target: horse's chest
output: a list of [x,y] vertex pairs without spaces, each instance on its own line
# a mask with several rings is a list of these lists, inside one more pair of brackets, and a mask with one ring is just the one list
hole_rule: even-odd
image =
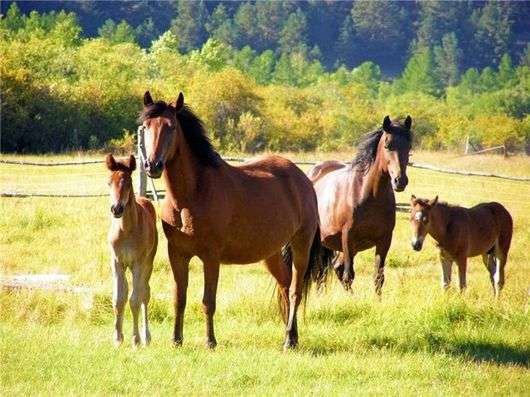
[[367,203],[354,209],[352,215],[352,232],[359,237],[367,236],[368,237],[372,236],[376,237],[384,235],[393,231],[395,224],[395,208],[391,205],[374,205]]
[[141,255],[140,255],[138,243],[136,240],[130,239],[122,239],[115,241],[111,241],[111,248],[113,251],[114,255],[121,264],[130,265],[137,261]]

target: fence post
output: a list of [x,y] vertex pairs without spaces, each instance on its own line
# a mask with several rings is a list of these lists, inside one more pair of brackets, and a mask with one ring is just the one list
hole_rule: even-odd
[[146,172],[144,167],[145,159],[144,130],[144,126],[139,126],[137,130],[137,157],[139,165],[138,170],[138,195],[142,197],[146,197],[146,187],[147,179]]

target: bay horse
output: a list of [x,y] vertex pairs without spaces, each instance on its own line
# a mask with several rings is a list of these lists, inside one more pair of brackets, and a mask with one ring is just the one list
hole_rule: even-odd
[[213,349],[217,344],[214,332],[214,318],[220,264],[247,264],[265,260],[266,267],[278,283],[282,314],[286,327],[284,349],[294,348],[298,343],[297,310],[302,298],[306,296],[312,278],[317,281],[325,266],[324,253],[321,248],[316,196],[311,183],[302,171],[290,161],[278,156],[267,156],[235,166],[226,163],[213,148],[201,121],[184,102],[184,96],[180,93],[174,106],[161,101],[154,102],[148,90],[144,96],[144,107],[139,118],[146,132],[146,172],[152,178],[163,177],[167,191],[161,214],[163,229],[168,241],[168,254],[175,282],[175,321],[173,339],[177,346],[183,341],[183,325],[190,259],[196,255],[203,263],[204,281],[203,308],[206,318],[206,344]]
[[513,231],[513,220],[506,208],[497,202],[482,203],[470,208],[449,205],[438,201],[438,195],[432,200],[417,198],[412,194],[411,199],[411,213],[410,220],[412,228],[412,236],[411,243],[414,250],[421,251],[426,234],[434,238],[440,250],[440,260],[442,267],[442,287],[447,290],[450,286],[453,261],[457,263],[459,276],[459,285],[461,292],[466,288],[467,258],[480,255],[489,273],[494,295],[498,297],[505,283],[505,269]]
[[[128,288],[125,272],[127,267],[131,270],[133,287],[129,301],[133,319],[133,343],[136,347],[141,341],[144,345],[149,344],[151,338],[148,323],[148,305],[150,298],[150,290],[149,281],[153,267],[153,261],[156,253],[158,239],[156,225],[156,215],[154,207],[148,199],[134,196],[131,173],[136,169],[135,157],[131,155],[127,160],[116,160],[111,154],[107,154],[105,164],[111,173],[109,181],[112,220],[108,236],[108,240],[111,250],[111,266],[113,277],[113,307],[115,316],[114,331],[114,340],[117,345],[121,344],[123,340],[123,334],[122,330],[124,310],[128,295]],[[139,332],[138,321],[140,305],[142,309],[143,325],[141,337]]]
[[375,259],[374,282],[376,295],[380,296],[384,280],[384,268],[386,256],[390,246],[396,217],[396,205],[394,191],[403,191],[408,183],[406,172],[411,144],[411,128],[412,120],[409,115],[403,124],[392,120],[386,115],[381,128],[365,135],[358,148],[358,152],[352,163],[347,164],[336,161],[328,161],[317,164],[307,172],[317,194],[322,244],[329,249],[340,252],[335,261],[334,268],[345,289],[349,290],[354,279],[353,259],[357,253],[375,246]]

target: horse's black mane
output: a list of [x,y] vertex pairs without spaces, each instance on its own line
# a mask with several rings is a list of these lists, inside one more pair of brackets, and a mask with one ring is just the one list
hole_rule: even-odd
[[[216,167],[220,166],[221,162],[220,156],[215,150],[208,136],[203,122],[193,112],[188,106],[184,105],[179,111],[175,113],[186,140],[190,148],[201,164]],[[162,115],[167,110],[175,112],[175,108],[163,101],[157,101],[143,109],[139,116],[138,121],[141,123],[148,119],[158,117]]]
[[367,171],[370,166],[375,160],[377,153],[378,144],[383,132],[382,128],[373,131],[365,134],[360,142],[359,142],[356,155],[352,162],[352,167],[357,168],[365,172]]
[[[352,167],[360,170],[363,172],[367,172],[371,165],[376,159],[379,142],[383,133],[383,127],[378,129],[365,134],[364,134],[357,146],[357,153],[352,162]],[[393,129],[392,133],[404,137],[409,143],[411,139],[410,132],[400,127],[398,123],[394,121],[392,128]]]

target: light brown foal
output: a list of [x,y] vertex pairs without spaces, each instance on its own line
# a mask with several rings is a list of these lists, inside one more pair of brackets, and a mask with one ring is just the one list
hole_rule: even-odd
[[413,234],[411,242],[413,249],[417,251],[421,251],[425,236],[429,234],[435,239],[440,250],[440,259],[442,266],[442,285],[444,289],[449,288],[451,281],[451,269],[453,261],[457,263],[459,275],[460,289],[462,292],[466,287],[467,258],[482,255],[483,261],[489,273],[495,296],[497,297],[504,286],[505,278],[504,270],[511,242],[513,227],[512,217],[505,207],[496,202],[478,204],[470,209],[438,202],[438,196],[431,200],[417,198],[412,194],[411,201],[411,222]]
[[[121,344],[123,340],[123,333],[122,329],[125,304],[128,296],[128,288],[125,272],[127,267],[131,270],[133,287],[129,302],[133,318],[133,344],[137,345],[141,342],[146,346],[151,340],[148,324],[147,308],[150,297],[149,281],[153,266],[153,260],[156,253],[157,245],[156,213],[154,207],[148,199],[141,197],[135,198],[131,175],[136,168],[135,159],[132,155],[126,160],[116,160],[110,153],[106,158],[106,166],[112,172],[109,180],[112,220],[108,235],[111,251],[111,267],[113,275],[113,305],[115,317],[115,327],[114,340],[117,345]],[[142,334],[139,333],[138,321],[140,306],[142,307],[143,325]]]

